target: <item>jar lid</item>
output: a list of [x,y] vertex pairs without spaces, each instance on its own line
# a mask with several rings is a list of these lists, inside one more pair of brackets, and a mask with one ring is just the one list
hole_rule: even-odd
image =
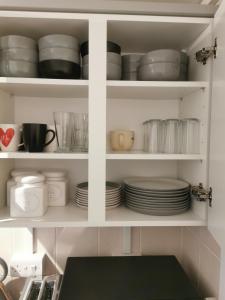
[[36,170],[32,169],[16,169],[11,171],[11,176],[14,177],[26,175],[30,175],[34,174],[35,175],[40,173]]
[[23,176],[19,176],[15,177],[15,179],[16,183],[29,184],[40,183],[45,181],[45,176],[41,174],[37,175],[33,175]]
[[64,171],[54,170],[50,170],[48,171],[43,171],[42,174],[47,178],[61,178],[66,176],[66,172]]

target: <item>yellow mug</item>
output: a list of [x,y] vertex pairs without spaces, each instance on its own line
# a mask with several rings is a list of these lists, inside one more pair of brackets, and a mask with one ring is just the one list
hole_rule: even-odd
[[132,149],[134,142],[134,135],[135,137],[134,131],[126,130],[116,130],[110,132],[110,139],[111,149],[114,151],[127,151]]

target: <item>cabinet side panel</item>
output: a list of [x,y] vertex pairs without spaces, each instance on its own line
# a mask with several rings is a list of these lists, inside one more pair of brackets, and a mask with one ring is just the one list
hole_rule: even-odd
[[[9,95],[1,91],[0,92],[0,123],[14,123],[14,102],[13,98]],[[9,173],[13,166],[13,161],[11,160],[0,160],[0,207],[2,207],[5,205],[6,197],[6,184],[9,174]]]

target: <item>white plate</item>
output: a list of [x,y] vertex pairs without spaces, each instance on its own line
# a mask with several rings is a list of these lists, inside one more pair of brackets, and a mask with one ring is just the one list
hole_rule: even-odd
[[124,182],[126,185],[140,189],[146,190],[157,191],[175,191],[179,190],[186,189],[190,186],[187,182],[175,179],[170,178],[154,177],[131,177],[125,179]]

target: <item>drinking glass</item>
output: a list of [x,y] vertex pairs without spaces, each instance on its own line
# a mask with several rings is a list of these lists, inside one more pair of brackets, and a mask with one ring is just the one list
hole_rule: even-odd
[[73,119],[72,131],[71,150],[74,152],[87,152],[88,150],[88,114],[84,113],[73,113],[72,117]]
[[150,121],[146,121],[144,122],[143,123],[143,148],[144,152],[148,152],[148,122]]
[[197,119],[192,118],[182,119],[182,143],[181,152],[185,154],[198,154],[200,150],[199,149],[199,139],[200,125],[200,121]]
[[165,128],[164,147],[164,153],[179,153],[179,128],[180,120],[176,119],[168,119],[166,120],[165,121]]
[[161,135],[161,124],[162,124],[160,119],[152,119],[147,122],[147,133],[148,131],[147,140],[147,151],[151,153],[160,153]]
[[70,152],[71,150],[72,131],[73,117],[73,113],[69,112],[54,112],[54,122],[56,134],[57,143],[58,147],[57,152]]

